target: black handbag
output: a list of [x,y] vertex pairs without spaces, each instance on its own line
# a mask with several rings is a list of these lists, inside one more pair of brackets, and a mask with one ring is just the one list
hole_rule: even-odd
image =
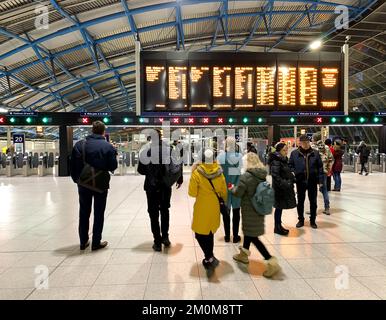
[[223,198],[218,195],[212,182],[212,180],[207,178],[211,185],[213,189],[213,190],[217,197],[219,202],[220,208],[220,213],[224,216],[229,216],[230,214],[227,206]]
[[96,192],[101,193],[105,192],[109,187],[110,178],[110,174],[106,171],[96,169],[86,162],[85,150],[86,144],[85,140],[82,145],[82,156],[84,165],[79,178],[78,185],[88,189]]

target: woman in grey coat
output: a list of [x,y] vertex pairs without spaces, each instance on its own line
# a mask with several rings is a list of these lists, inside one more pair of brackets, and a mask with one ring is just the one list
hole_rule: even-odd
[[245,173],[241,175],[238,185],[230,188],[233,194],[241,199],[242,228],[244,236],[244,242],[242,247],[240,247],[240,253],[233,256],[234,260],[247,264],[249,263],[248,257],[250,254],[249,248],[251,243],[253,243],[267,262],[267,266],[266,271],[262,274],[266,277],[271,277],[279,271],[280,267],[275,257],[271,256],[265,246],[258,237],[264,234],[264,215],[261,215],[256,212],[252,204],[251,199],[255,193],[258,185],[262,182],[266,181],[267,171],[257,155],[253,153],[247,153],[244,158],[244,168],[246,169]]

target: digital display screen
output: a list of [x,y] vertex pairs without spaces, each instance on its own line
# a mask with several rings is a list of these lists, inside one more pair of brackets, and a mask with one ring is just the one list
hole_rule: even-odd
[[211,105],[212,96],[211,85],[211,81],[210,66],[190,66],[189,72],[190,78],[190,102],[192,110],[209,110]]
[[253,88],[253,75],[254,67],[253,66],[249,67],[235,67],[235,92],[234,90],[235,108],[238,109],[252,109],[252,111],[254,107]]
[[213,109],[226,109],[231,110],[233,102],[233,86],[232,67],[222,67],[215,66],[213,69]]
[[256,67],[256,104],[259,106],[274,106],[275,102],[275,79],[276,67]]
[[317,112],[321,111],[332,112],[343,112],[343,57],[342,53],[324,52],[300,53],[262,53],[205,52],[175,52],[141,51],[141,73],[140,99],[141,111],[145,113],[159,112],[161,117],[163,112],[182,112],[189,114],[195,111],[197,116],[202,112],[223,113],[238,112]]
[[299,102],[300,106],[317,106],[317,98],[318,76],[318,68],[314,67],[298,67],[299,75]]
[[145,68],[145,110],[149,111],[158,110],[166,110],[166,67],[163,65],[146,65]]
[[297,68],[295,67],[279,66],[278,71],[278,100],[279,106],[296,106],[296,80]]
[[187,109],[187,66],[168,66],[168,86],[169,110],[182,110]]
[[321,74],[320,79],[320,103],[323,108],[328,109],[336,109],[339,105],[339,67],[321,67],[320,74]]

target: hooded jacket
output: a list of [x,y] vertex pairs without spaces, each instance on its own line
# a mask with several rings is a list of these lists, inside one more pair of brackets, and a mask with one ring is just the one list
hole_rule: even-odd
[[[243,158],[241,154],[236,152],[223,152],[218,157],[218,161],[222,168],[227,184],[232,183],[233,185],[237,185],[239,181],[241,173]],[[241,202],[240,198],[235,197],[228,189],[228,197],[227,204],[228,208],[240,208]]]
[[220,208],[218,199],[208,179],[211,179],[217,193],[221,197],[226,201],[227,199],[227,188],[224,175],[219,164],[215,162],[216,163],[208,164],[204,163],[199,165],[192,173],[190,180],[188,194],[192,197],[196,198],[193,215],[192,230],[196,233],[204,235],[208,235],[211,231],[214,234],[220,226]]
[[312,144],[312,148],[318,151],[320,156],[323,163],[323,170],[325,174],[329,173],[332,169],[333,164],[334,160],[333,153],[332,155],[330,148],[322,141],[320,140],[315,143],[317,144]]
[[251,199],[255,193],[257,187],[261,182],[266,181],[267,171],[261,168],[254,168],[250,169],[247,169],[245,173],[241,175],[239,183],[232,191],[235,196],[241,198],[242,229],[244,236],[256,237],[260,236],[264,234],[264,216],[258,214],[255,210],[252,204]]
[[272,153],[272,158],[270,164],[271,168],[272,182],[272,186],[274,190],[275,194],[275,202],[274,207],[280,209],[290,209],[296,207],[296,201],[294,189],[294,181],[295,179],[288,165],[288,158],[283,156],[278,152]]

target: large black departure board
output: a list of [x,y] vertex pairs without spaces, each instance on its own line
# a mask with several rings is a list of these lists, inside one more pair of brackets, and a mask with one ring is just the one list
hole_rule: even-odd
[[141,107],[143,112],[174,111],[190,112],[201,111],[207,112],[234,111],[252,112],[265,111],[283,112],[292,111],[306,112],[311,111],[330,111],[339,112],[343,111],[343,55],[339,53],[240,53],[224,52],[154,52],[142,51],[141,56]]

